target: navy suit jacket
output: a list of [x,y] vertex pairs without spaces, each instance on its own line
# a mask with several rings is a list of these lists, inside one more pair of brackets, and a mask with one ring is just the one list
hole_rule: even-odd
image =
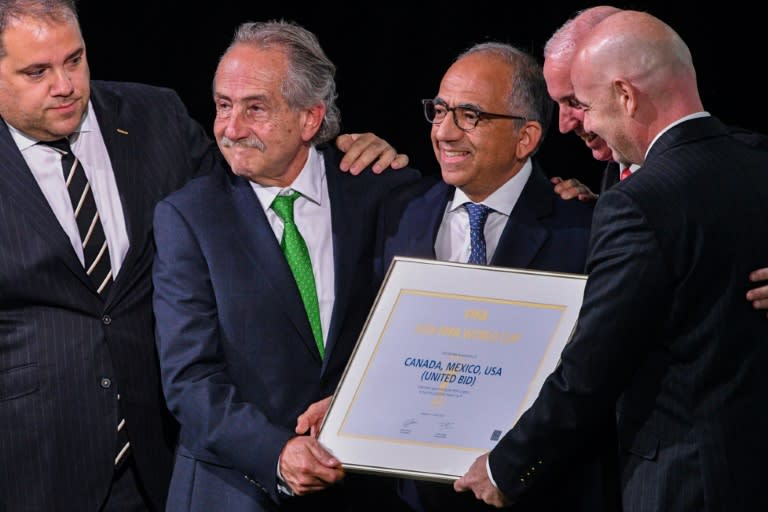
[[99,297],[4,123],[0,121],[0,462],[0,510],[24,511],[97,510],[109,489],[116,450],[117,392],[121,394],[128,434],[141,479],[156,507],[162,508],[171,472],[174,424],[163,403],[155,348],[151,299],[151,267],[154,251],[151,228],[154,203],[184,183],[193,173],[211,166],[217,151],[201,127],[190,118],[177,95],[170,90],[136,84],[93,81],[91,98],[114,171],[130,243],[126,258],[105,300]]
[[276,470],[281,449],[294,434],[296,418],[313,402],[333,394],[371,306],[375,291],[372,285],[374,234],[379,204],[386,190],[419,177],[412,168],[375,175],[369,169],[356,177],[338,170],[341,154],[330,146],[323,149],[331,208],[335,278],[335,300],[324,357],[321,361],[296,284],[264,211],[248,180],[226,172],[197,179],[159,204],[155,216],[157,256],[154,274],[157,338],[164,390],[170,409],[182,427],[167,509],[200,511],[309,510],[324,505],[340,511],[352,483],[305,497],[287,498],[277,492]]
[[[592,210],[591,206],[558,199],[541,169],[535,164],[533,171],[510,215],[490,264],[498,266],[576,273],[583,273],[586,260]],[[442,181],[439,177],[426,178],[415,184],[401,187],[388,198],[382,210],[378,233],[376,257],[376,279],[382,281],[394,255],[435,259],[434,243],[448,202],[452,200],[455,188]]]
[[[491,470],[501,490],[510,498],[520,497],[538,478],[559,465],[592,432],[597,418],[619,400],[617,420],[624,511],[701,511],[768,510],[764,472],[758,470],[768,458],[765,436],[768,426],[768,409],[761,406],[768,394],[768,321],[745,300],[749,272],[765,264],[768,246],[768,189],[764,185],[768,153],[736,141],[720,121],[710,117],[686,121],[668,130],[653,144],[641,171],[607,190],[596,204],[588,266],[589,277],[576,331],[563,353],[561,366],[548,378],[536,402],[490,453]],[[533,478],[525,475],[532,465],[538,468]]]
[[[584,273],[591,224],[592,206],[581,202],[561,200],[553,191],[551,184],[538,166],[534,165],[533,171],[510,215],[490,264],[496,266],[574,273]],[[435,259],[434,243],[447,205],[452,199],[456,188],[437,178],[398,188],[385,203],[378,232],[376,273],[378,280],[382,279],[395,255]],[[546,512],[563,510],[589,512],[612,511],[617,508],[616,457],[612,412],[606,412],[602,422],[603,428],[599,433],[599,449],[579,454],[561,474],[542,483],[540,492],[528,497],[516,510]],[[469,493],[456,494],[449,485],[424,482],[405,481],[400,485],[403,498],[416,510],[439,511],[493,510]]]

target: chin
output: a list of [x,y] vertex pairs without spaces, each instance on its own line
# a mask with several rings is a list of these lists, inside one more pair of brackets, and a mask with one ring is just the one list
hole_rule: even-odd
[[612,151],[607,148],[603,148],[598,150],[597,149],[592,151],[592,155],[594,159],[601,161],[607,161],[612,160]]
[[464,174],[457,170],[444,167],[441,169],[441,173],[443,181],[450,185],[457,186],[461,186],[464,182]]

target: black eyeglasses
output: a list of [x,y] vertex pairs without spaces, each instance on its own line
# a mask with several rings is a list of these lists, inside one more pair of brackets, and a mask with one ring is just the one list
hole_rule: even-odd
[[423,99],[422,103],[424,107],[424,114],[428,122],[432,124],[441,124],[450,111],[453,115],[453,119],[457,127],[463,131],[470,131],[474,129],[481,119],[492,119],[496,118],[507,119],[512,119],[526,121],[527,117],[513,115],[501,114],[486,112],[473,107],[464,105],[449,108],[444,102],[431,99]]

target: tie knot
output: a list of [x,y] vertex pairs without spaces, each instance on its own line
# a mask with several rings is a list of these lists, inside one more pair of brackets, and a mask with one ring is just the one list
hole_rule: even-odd
[[293,208],[295,201],[301,195],[295,191],[287,195],[278,195],[273,201],[271,207],[284,223],[293,223]]
[[473,229],[481,229],[483,228],[488,215],[491,210],[488,206],[482,204],[478,204],[470,202],[463,203],[468,213],[470,226]]
[[622,169],[620,175],[620,180],[623,180],[629,177],[632,173],[630,167],[626,167]]
[[53,148],[57,150],[62,153],[66,154],[71,153],[71,148],[69,142],[67,138],[63,138],[52,141],[40,141],[39,144],[45,145]]

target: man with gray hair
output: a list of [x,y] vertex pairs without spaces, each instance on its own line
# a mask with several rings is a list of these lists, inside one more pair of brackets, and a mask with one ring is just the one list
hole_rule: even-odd
[[[164,506],[171,470],[177,427],[162,398],[154,336],[151,273],[154,249],[151,214],[156,203],[197,174],[205,174],[219,164],[220,154],[199,123],[191,118],[178,95],[170,89],[137,83],[92,80],[74,0],[0,0],[0,462],[0,510],[18,512],[159,510]],[[405,159],[378,138],[348,136],[341,142],[350,157],[339,166],[355,172],[378,157],[377,166],[400,165]]]
[[[441,175],[399,188],[384,203],[379,225],[376,264],[377,280],[381,280],[396,255],[556,272],[583,273],[590,232],[592,205],[577,201],[567,201],[553,194],[545,173],[535,157],[549,126],[552,110],[540,64],[532,56],[507,43],[489,42],[477,44],[459,55],[443,76],[436,96],[423,101],[426,120],[431,124],[431,142]],[[612,413],[606,410],[601,423],[605,427],[593,437],[595,448],[579,453],[567,467],[543,481],[517,506],[520,511],[552,512],[566,509],[575,512],[615,512],[618,498]],[[407,481],[402,484],[402,495],[414,509],[425,512],[486,510],[491,508],[467,494],[457,495],[449,485]],[[485,248],[484,258],[475,259],[474,214],[481,211],[485,221],[478,229]],[[506,407],[502,400],[495,407]]]
[[[539,63],[529,54],[509,44],[488,42],[477,44],[458,56],[442,77],[436,96],[422,100],[425,119],[431,126],[431,142],[441,173],[398,188],[385,198],[377,231],[376,280],[381,283],[395,255],[555,272],[584,273],[593,205],[555,196],[542,168],[534,157],[548,128],[552,109]],[[579,512],[615,512],[618,501],[612,411],[606,411],[600,424],[605,427],[594,434],[594,446],[572,458],[573,462],[537,484],[536,489],[516,506],[520,512],[553,512],[564,510]],[[416,512],[481,511],[491,508],[468,494],[457,495],[449,484],[406,480],[401,481],[401,496]],[[317,402],[300,418],[298,431],[303,431],[308,424],[318,426],[330,401]],[[494,406],[502,408],[508,406],[502,400]]]
[[213,132],[230,169],[194,180],[156,206],[154,222],[157,246],[154,273],[157,340],[164,392],[170,410],[182,426],[168,501],[168,511],[340,510],[397,509],[393,480],[345,474],[341,464],[312,437],[293,433],[297,417],[311,403],[334,392],[376,294],[372,276],[375,223],[382,198],[390,188],[419,178],[413,168],[375,174],[369,168],[357,176],[339,171],[340,153],[327,144],[339,131],[340,117],[336,104],[335,68],[312,33],[287,20],[241,24],[216,69],[213,95],[216,111]]

